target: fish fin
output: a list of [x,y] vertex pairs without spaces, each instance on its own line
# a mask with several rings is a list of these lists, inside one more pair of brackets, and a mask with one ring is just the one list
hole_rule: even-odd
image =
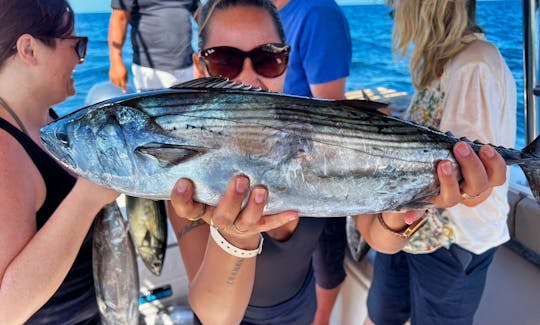
[[165,144],[152,143],[136,148],[135,152],[145,155],[150,156],[158,160],[160,166],[164,168],[168,168],[179,164],[179,163],[190,159],[206,152],[207,151],[199,147],[194,147],[175,145]]
[[539,136],[534,140],[521,151],[524,156],[528,156],[533,159],[528,159],[523,163],[519,163],[519,165],[523,171],[528,181],[529,186],[536,201],[540,204],[540,136]]
[[343,99],[341,100],[336,100],[336,102],[342,105],[365,111],[371,113],[377,112],[383,115],[386,115],[378,111],[380,109],[388,108],[390,104],[386,103],[369,100],[355,99]]
[[450,137],[455,137],[455,136],[451,131],[447,131],[445,132],[444,133],[444,134]]
[[189,81],[176,84],[170,87],[172,89],[193,89],[206,90],[217,89],[221,90],[228,89],[234,90],[253,91],[260,92],[273,93],[273,92],[264,90],[261,88],[253,87],[253,86],[233,81],[227,78],[219,77],[207,77],[203,78],[194,79]]

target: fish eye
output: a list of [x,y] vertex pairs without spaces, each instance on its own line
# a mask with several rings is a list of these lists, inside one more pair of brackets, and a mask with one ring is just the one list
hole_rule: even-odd
[[60,132],[56,134],[57,138],[63,145],[68,146],[69,146],[69,139],[67,133],[61,132]]

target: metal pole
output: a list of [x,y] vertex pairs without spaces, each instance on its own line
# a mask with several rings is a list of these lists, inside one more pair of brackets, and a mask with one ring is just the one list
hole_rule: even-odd
[[539,133],[538,122],[538,116],[536,96],[540,96],[540,87],[537,87],[537,71],[538,49],[536,17],[536,0],[523,0],[523,14],[524,60],[524,107],[525,129],[525,137],[526,143],[531,143]]

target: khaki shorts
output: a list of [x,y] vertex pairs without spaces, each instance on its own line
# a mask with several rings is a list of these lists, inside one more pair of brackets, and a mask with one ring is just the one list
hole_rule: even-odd
[[168,88],[177,83],[194,79],[193,78],[193,65],[183,69],[175,70],[171,72],[164,71],[147,67],[140,66],[135,64],[132,64],[133,81],[137,92],[157,89]]

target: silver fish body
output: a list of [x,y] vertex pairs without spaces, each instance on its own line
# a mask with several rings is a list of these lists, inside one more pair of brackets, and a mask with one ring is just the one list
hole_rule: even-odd
[[148,199],[127,196],[125,197],[126,205],[126,212],[129,224],[129,231],[133,240],[137,251],[147,269],[156,276],[160,276],[163,266],[167,243],[167,217],[165,209],[165,203],[162,201],[156,201]]
[[135,325],[139,323],[139,278],[136,260],[135,249],[119,208],[115,201],[102,209],[96,218],[94,224],[93,251],[93,274],[98,306],[103,324],[110,325],[122,324]]
[[[196,185],[196,199],[212,205],[217,203],[232,175],[241,173],[248,176],[252,184],[263,184],[269,188],[269,199],[265,211],[270,213],[291,209],[297,210],[301,215],[321,217],[340,216],[427,206],[426,198],[436,195],[439,189],[435,166],[442,159],[454,160],[451,149],[459,139],[447,134],[393,117],[383,115],[368,107],[373,103],[361,101],[330,101],[255,91],[227,81],[211,79],[192,81],[169,89],[117,98],[84,108],[43,128],[41,138],[46,148],[60,161],[79,175],[129,195],[157,199],[167,199],[178,177],[189,177]],[[526,160],[539,162],[537,151],[529,153],[497,147],[509,164]],[[476,152],[481,145],[470,143]]]

